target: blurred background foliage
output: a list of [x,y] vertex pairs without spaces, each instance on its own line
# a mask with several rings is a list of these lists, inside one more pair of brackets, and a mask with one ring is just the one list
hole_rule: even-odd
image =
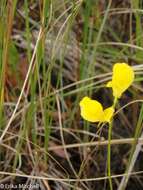
[[[112,175],[123,174],[126,169],[130,165],[129,158],[131,159],[136,148],[137,139],[141,136],[142,130],[142,102],[137,100],[142,100],[143,40],[143,2],[140,0],[111,1],[99,0],[45,0],[41,1],[37,0],[0,0],[0,129],[1,133],[0,168],[1,173],[0,184],[4,183],[13,184],[40,184],[40,189],[57,190],[67,190],[71,189],[80,190],[99,190],[108,189],[108,180],[104,177],[106,174],[107,146],[91,146],[92,142],[99,142],[107,139],[108,130],[108,126],[97,128],[96,124],[90,124],[82,120],[80,116],[79,105],[80,100],[84,95],[89,95],[103,103],[104,107],[111,105],[112,101],[111,93],[110,89],[105,89],[106,82],[111,78],[112,67],[115,62],[126,62],[133,66],[136,73],[136,80],[133,86],[125,93],[123,97],[118,103],[117,107],[120,111],[115,115],[112,139],[122,139],[122,143],[112,145],[112,165],[111,169]],[[142,179],[142,173],[137,175],[131,176],[126,189],[135,190],[140,190],[143,188]],[[141,149],[132,171],[143,171],[143,155]],[[121,178],[113,178],[114,189],[118,189]],[[134,138],[135,140],[132,146],[128,143],[124,144],[125,138]],[[43,179],[35,178],[31,176],[43,176]],[[58,181],[59,177],[67,180]],[[127,105],[130,101],[134,101],[128,107]],[[70,147],[70,144],[75,144],[75,147]],[[51,179],[46,181],[44,176]],[[125,105],[125,109],[119,109]],[[85,181],[80,181],[83,177]],[[65,147],[69,145],[69,149]],[[102,181],[99,177],[103,177]],[[93,180],[85,180],[89,178]]]

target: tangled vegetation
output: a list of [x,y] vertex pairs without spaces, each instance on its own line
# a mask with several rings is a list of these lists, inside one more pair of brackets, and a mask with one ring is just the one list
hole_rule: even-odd
[[118,0],[42,0],[0,0],[0,7],[0,129],[0,189],[15,189],[68,190],[139,190],[143,189],[142,179],[143,175],[143,155],[142,151],[143,135],[143,100],[142,96],[143,66],[143,4],[141,0],[128,0],[124,1]]

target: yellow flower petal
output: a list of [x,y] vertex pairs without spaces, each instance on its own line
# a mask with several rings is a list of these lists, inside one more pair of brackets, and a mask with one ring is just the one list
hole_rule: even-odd
[[107,108],[104,110],[104,121],[106,122],[110,122],[114,113],[114,108],[112,106]]
[[112,87],[112,81],[109,81],[106,86],[107,87]]
[[113,70],[112,81],[109,81],[106,86],[108,87],[112,87],[113,92],[113,96],[117,98],[120,98],[123,92],[127,90],[132,83],[134,79],[134,72],[132,68],[128,64],[124,63],[116,63],[113,68]]
[[114,112],[114,108],[112,107],[110,107],[106,108],[103,112],[103,108],[101,104],[101,103],[95,100],[93,100],[88,97],[85,97],[80,101],[81,115],[83,118],[84,119],[91,122],[110,122]]
[[102,106],[98,101],[90,99],[89,97],[84,97],[80,102],[81,115],[83,118],[84,119],[91,122],[98,122],[103,121],[104,115],[103,108]]

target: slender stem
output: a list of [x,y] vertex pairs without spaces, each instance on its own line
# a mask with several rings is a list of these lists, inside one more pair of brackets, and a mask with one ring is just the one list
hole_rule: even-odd
[[[111,140],[112,134],[113,122],[112,120],[109,124],[108,137],[108,144],[107,159],[107,169],[108,173],[109,181],[110,190],[113,190],[112,182],[111,173]],[[115,96],[113,104],[113,108],[115,108],[117,102],[117,98]]]
[[107,160],[107,167],[109,180],[110,190],[113,190],[112,184],[111,171],[111,142],[112,130],[112,126],[113,128],[112,122],[109,123],[108,138],[108,145]]

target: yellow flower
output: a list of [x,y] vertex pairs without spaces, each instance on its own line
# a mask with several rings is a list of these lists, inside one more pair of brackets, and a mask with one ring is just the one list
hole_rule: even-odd
[[113,96],[117,98],[120,98],[123,92],[127,90],[132,83],[134,79],[134,72],[132,68],[128,64],[124,63],[117,63],[113,66],[113,70],[112,81],[110,81],[107,83],[107,87],[111,87],[113,91]]
[[106,108],[108,109],[103,110],[103,108],[100,102],[99,102],[95,100],[93,100],[88,97],[84,97],[80,102],[81,116],[86,120],[92,122],[110,122],[114,112],[114,108],[112,107]]
[[104,110],[104,121],[106,122],[110,122],[112,117],[114,113],[114,108],[112,106],[107,108]]

